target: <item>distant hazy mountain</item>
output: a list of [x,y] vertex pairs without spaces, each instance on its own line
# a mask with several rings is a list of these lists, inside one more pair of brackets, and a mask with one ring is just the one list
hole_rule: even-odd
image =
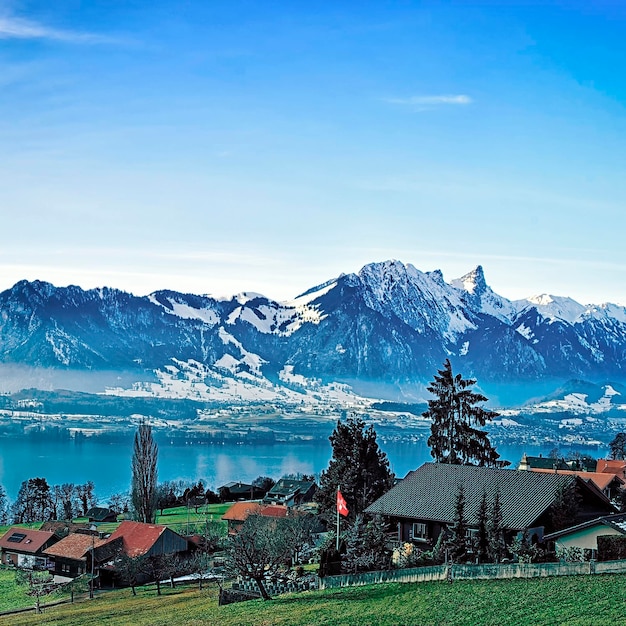
[[397,387],[426,384],[447,357],[464,376],[475,376],[482,384],[515,384],[574,379],[626,381],[626,308],[612,304],[584,306],[568,298],[544,295],[512,302],[494,293],[487,284],[481,267],[447,284],[439,271],[425,273],[399,261],[368,264],[357,274],[344,274],[304,293],[290,302],[275,302],[259,294],[245,293],[224,299],[161,290],[143,298],[110,288],[85,291],[75,286],[60,289],[48,283],[22,281],[0,294],[0,363],[34,367],[82,371],[164,371],[174,363],[200,363],[205,372],[282,384],[296,376],[361,385]]

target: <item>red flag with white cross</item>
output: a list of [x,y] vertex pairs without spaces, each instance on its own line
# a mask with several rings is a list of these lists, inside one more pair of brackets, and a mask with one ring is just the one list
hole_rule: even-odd
[[338,513],[344,516],[348,516],[349,511],[345,500],[343,496],[339,490],[337,492],[337,509]]

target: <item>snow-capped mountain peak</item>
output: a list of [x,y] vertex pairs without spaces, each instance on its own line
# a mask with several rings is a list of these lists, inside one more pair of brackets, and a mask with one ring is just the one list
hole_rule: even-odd
[[452,280],[450,284],[455,287],[473,295],[475,294],[479,295],[483,293],[487,290],[487,285],[485,280],[484,273],[482,266],[478,265],[475,269],[458,279]]
[[498,295],[487,285],[482,266],[478,265],[475,269],[458,279],[453,279],[450,283],[451,286],[460,292],[462,300],[477,313],[490,315],[508,323],[512,320],[516,312],[510,301]]
[[582,305],[571,298],[567,297],[556,296],[548,294],[539,294],[514,303],[520,305],[518,310],[526,309],[532,306],[545,318],[550,321],[564,321],[570,324],[577,323],[589,308]]

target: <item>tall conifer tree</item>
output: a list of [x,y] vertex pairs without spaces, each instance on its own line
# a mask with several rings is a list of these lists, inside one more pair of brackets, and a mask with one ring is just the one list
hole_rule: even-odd
[[476,537],[476,552],[479,563],[484,563],[488,561],[490,556],[489,549],[489,515],[487,497],[486,491],[485,493],[484,491],[478,513],[478,531]]
[[452,534],[451,538],[449,542],[450,554],[453,562],[460,562],[467,556],[468,548],[467,533],[468,527],[465,508],[465,498],[463,486],[461,484],[458,489],[455,505],[455,511],[454,522],[451,528]]
[[510,462],[499,460],[499,455],[491,444],[485,431],[479,429],[499,414],[485,409],[478,404],[488,400],[485,396],[472,390],[471,388],[477,381],[473,379],[465,379],[459,374],[453,375],[451,362],[447,358],[442,368],[427,389],[435,396],[428,401],[428,410],[422,415],[432,420],[431,435],[428,440],[433,458],[439,463],[462,464],[473,464],[490,467],[506,467]]
[[378,446],[376,433],[371,425],[367,427],[360,417],[350,417],[344,422],[339,421],[330,438],[333,451],[328,469],[321,473],[320,486],[315,498],[320,504],[321,512],[335,514],[337,498],[337,488],[341,485],[341,492],[347,503],[351,521],[368,506],[393,486],[395,475],[391,472],[386,454]]

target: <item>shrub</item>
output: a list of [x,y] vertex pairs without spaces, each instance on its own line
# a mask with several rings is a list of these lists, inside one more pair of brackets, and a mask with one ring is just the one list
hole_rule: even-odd
[[600,536],[597,538],[598,550],[598,560],[602,561],[626,559],[626,537],[620,536],[610,536]]

